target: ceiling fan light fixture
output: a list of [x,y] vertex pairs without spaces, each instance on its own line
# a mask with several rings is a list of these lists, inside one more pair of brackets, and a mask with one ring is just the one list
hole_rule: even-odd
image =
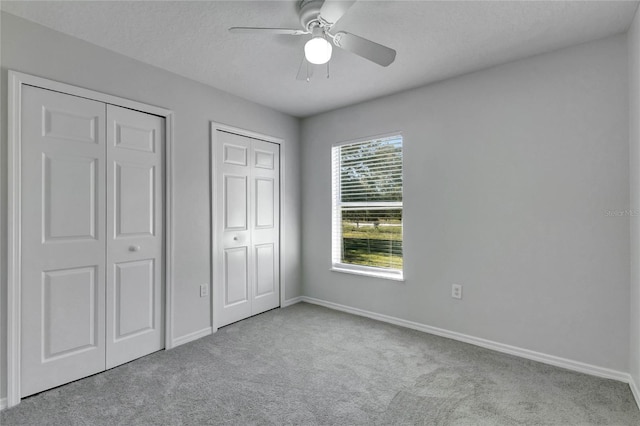
[[316,36],[306,42],[304,49],[305,53],[305,57],[308,62],[318,65],[327,63],[331,59],[332,51],[332,46],[330,42],[326,40],[323,36]]

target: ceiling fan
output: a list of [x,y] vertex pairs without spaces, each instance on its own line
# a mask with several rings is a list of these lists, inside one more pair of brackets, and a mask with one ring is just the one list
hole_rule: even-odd
[[293,35],[311,35],[311,39],[306,42],[304,50],[305,54],[297,78],[309,81],[310,73],[310,68],[306,66],[306,79],[303,66],[305,59],[309,63],[318,65],[328,63],[331,58],[332,46],[329,40],[333,41],[334,45],[385,67],[391,64],[395,60],[396,54],[395,50],[356,35],[343,31],[332,33],[332,28],[357,0],[300,0],[298,5],[300,22],[303,29],[250,27],[232,27],[228,30],[233,33],[247,33]]

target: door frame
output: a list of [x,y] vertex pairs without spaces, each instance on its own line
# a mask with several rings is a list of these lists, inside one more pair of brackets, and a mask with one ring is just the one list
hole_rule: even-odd
[[212,121],[211,126],[211,142],[210,147],[211,161],[210,165],[211,223],[211,294],[210,302],[211,306],[211,322],[213,333],[218,330],[218,321],[215,303],[218,297],[218,284],[215,272],[216,262],[220,254],[221,246],[218,239],[217,222],[220,218],[215,217],[218,205],[216,166],[217,156],[215,147],[218,142],[217,134],[218,130],[272,143],[279,145],[279,156],[280,160],[279,169],[280,185],[279,222],[279,260],[280,276],[279,289],[280,295],[279,300],[281,308],[285,306],[285,266],[286,262],[284,254],[285,250],[284,228],[285,218],[285,187],[286,183],[285,176],[285,160],[284,139]]
[[15,71],[8,70],[8,213],[7,312],[7,407],[18,405],[21,399],[20,387],[21,339],[21,207],[22,184],[21,179],[21,126],[22,86],[27,85],[123,107],[165,118],[164,221],[164,255],[165,325],[165,350],[173,348],[173,311],[172,307],[173,291],[173,196],[173,168],[172,151],[174,113],[170,110],[39,77]]

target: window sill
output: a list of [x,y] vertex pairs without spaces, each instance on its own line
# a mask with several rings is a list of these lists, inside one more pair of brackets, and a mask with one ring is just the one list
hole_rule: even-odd
[[403,282],[405,281],[404,277],[402,272],[390,272],[369,270],[355,269],[344,267],[334,265],[330,271],[337,272],[358,275],[371,277]]

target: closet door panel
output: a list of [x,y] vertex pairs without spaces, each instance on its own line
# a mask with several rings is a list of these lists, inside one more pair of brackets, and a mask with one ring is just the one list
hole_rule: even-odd
[[253,140],[251,153],[252,173],[252,183],[251,187],[253,212],[251,220],[253,250],[255,254],[253,268],[252,315],[260,313],[280,306],[280,225],[279,209],[280,203],[280,194],[279,145],[259,140]]
[[90,157],[82,157],[66,155],[43,153],[42,161],[43,189],[44,202],[43,207],[44,232],[43,241],[48,242],[76,241],[80,239],[95,239],[97,234],[97,211],[96,207],[98,188],[98,159]]
[[241,320],[251,315],[251,267],[253,255],[251,249],[251,235],[249,230],[250,202],[250,167],[249,158],[251,139],[242,136],[224,132],[218,132],[219,143],[213,148],[217,150],[217,163],[215,167],[217,175],[217,209],[215,213],[217,233],[222,243],[214,267],[214,280],[218,286],[218,298],[214,302],[219,327]]
[[115,323],[114,338],[117,341],[137,333],[146,332],[155,328],[155,307],[154,303],[155,297],[154,260],[147,260],[128,262],[116,264],[114,296],[115,304],[115,314],[114,319]]
[[106,333],[107,345],[106,366],[110,368],[164,348],[163,309],[164,302],[162,269],[163,253],[162,212],[163,208],[162,179],[164,135],[164,119],[137,111],[107,105],[107,226]]
[[105,104],[39,88],[24,85],[22,95],[21,124],[22,143],[21,150],[22,217],[21,255],[21,397],[27,396],[104,370],[105,364],[105,195]]
[[153,236],[155,231],[156,205],[155,200],[156,194],[155,187],[156,181],[155,177],[156,171],[154,165],[142,165],[123,162],[114,162],[115,170],[114,206],[115,238],[122,238],[140,236]]
[[96,268],[91,266],[78,268],[50,271],[43,273],[43,305],[44,343],[43,360],[48,361],[61,356],[69,356],[95,347],[97,343],[96,338],[99,333],[97,313],[101,311],[97,305],[99,301],[97,291]]

